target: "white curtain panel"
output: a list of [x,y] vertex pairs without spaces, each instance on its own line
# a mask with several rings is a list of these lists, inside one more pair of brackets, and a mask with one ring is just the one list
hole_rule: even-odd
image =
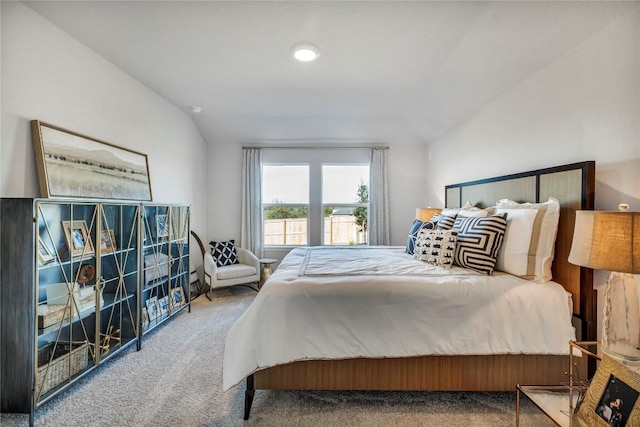
[[243,175],[242,190],[241,239],[240,246],[253,252],[258,258],[262,258],[264,253],[262,209],[262,152],[260,148],[243,148]]
[[370,174],[369,227],[369,245],[390,245],[389,214],[388,179],[387,166],[388,148],[373,148],[371,152]]

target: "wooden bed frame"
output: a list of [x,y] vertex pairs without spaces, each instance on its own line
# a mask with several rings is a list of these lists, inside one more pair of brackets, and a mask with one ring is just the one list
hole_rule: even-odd
[[[402,390],[435,391],[513,391],[517,384],[557,384],[567,379],[569,360],[567,356],[548,355],[429,356],[402,358],[323,360],[300,361],[264,369],[247,377],[244,420],[248,420],[255,389],[302,390]],[[584,162],[446,186],[446,206],[450,208],[460,207],[467,201],[480,207],[493,206],[501,197],[518,201],[543,202],[551,196],[560,200],[561,209],[553,268],[553,280],[563,285],[573,296],[574,318],[578,338],[584,340],[596,340],[596,296],[593,287],[592,270],[570,264],[568,258],[572,240],[576,210],[590,210],[594,209],[595,161]]]

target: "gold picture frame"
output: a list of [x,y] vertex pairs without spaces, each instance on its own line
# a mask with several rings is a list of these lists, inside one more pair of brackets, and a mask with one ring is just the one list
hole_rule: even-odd
[[600,427],[610,427],[614,425],[618,427],[640,427],[640,375],[634,372],[605,354],[597,369],[578,412],[578,417],[589,426]]
[[171,304],[172,310],[174,310],[183,305],[186,303],[184,291],[181,285],[179,287],[171,289]]
[[62,221],[65,237],[66,244],[70,255],[73,258],[81,257],[85,258],[94,254],[95,250],[85,220],[75,220],[73,221]]
[[105,230],[102,230],[100,236],[100,249],[101,253],[108,253],[116,251],[117,249],[115,234],[113,229],[109,229]]
[[37,120],[32,120],[31,125],[41,197],[51,198],[74,197],[152,201],[152,195],[147,155]]
[[53,261],[54,261],[54,257],[52,253],[44,242],[41,237],[38,237],[38,257],[39,261],[43,264],[47,264]]

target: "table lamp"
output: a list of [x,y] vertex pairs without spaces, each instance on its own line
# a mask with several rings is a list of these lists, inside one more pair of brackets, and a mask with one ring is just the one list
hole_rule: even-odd
[[620,212],[586,211],[577,211],[572,245],[568,262],[585,267],[610,271],[605,289],[601,341],[601,348],[604,353],[629,364],[640,364],[640,301],[637,282],[632,275],[640,273],[640,212],[626,212],[628,205],[620,204]]
[[426,222],[430,221],[433,216],[437,213],[439,213],[443,210],[438,208],[433,208],[427,207],[429,208],[416,208],[416,219]]

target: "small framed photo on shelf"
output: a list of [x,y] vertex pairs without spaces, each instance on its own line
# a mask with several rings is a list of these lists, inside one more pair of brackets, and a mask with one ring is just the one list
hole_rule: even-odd
[[141,321],[141,325],[142,331],[143,332],[148,329],[149,325],[149,318],[148,314],[147,309],[148,308],[144,307],[142,309]]
[[183,288],[180,286],[171,290],[171,303],[172,309],[181,306],[185,304],[185,298]]
[[169,299],[168,295],[158,299],[159,309],[159,317],[162,318],[166,317],[168,314],[169,303]]
[[42,238],[38,237],[38,257],[39,261],[43,264],[47,264],[53,261],[54,261],[54,257],[52,253],[42,239]]
[[638,398],[640,394],[640,376],[626,367],[605,354],[593,378],[578,412],[579,418],[590,426],[611,427],[609,426],[623,427],[640,426],[640,402]]
[[169,229],[168,216],[165,214],[158,214],[155,216],[156,220],[156,235],[158,238],[163,237],[168,237],[169,233]]
[[158,317],[158,312],[159,308],[158,303],[158,297],[154,296],[147,299],[146,304],[148,315],[149,320],[152,326],[156,321]]
[[93,244],[85,220],[75,220],[73,221],[62,221],[66,244],[72,258],[79,257],[85,257],[93,255],[95,252]]
[[172,209],[172,235],[174,240],[187,239],[189,232],[189,208],[181,206]]
[[115,234],[113,229],[109,229],[107,230],[102,230],[100,237],[100,249],[102,253],[108,253],[113,252],[117,249],[116,244]]

